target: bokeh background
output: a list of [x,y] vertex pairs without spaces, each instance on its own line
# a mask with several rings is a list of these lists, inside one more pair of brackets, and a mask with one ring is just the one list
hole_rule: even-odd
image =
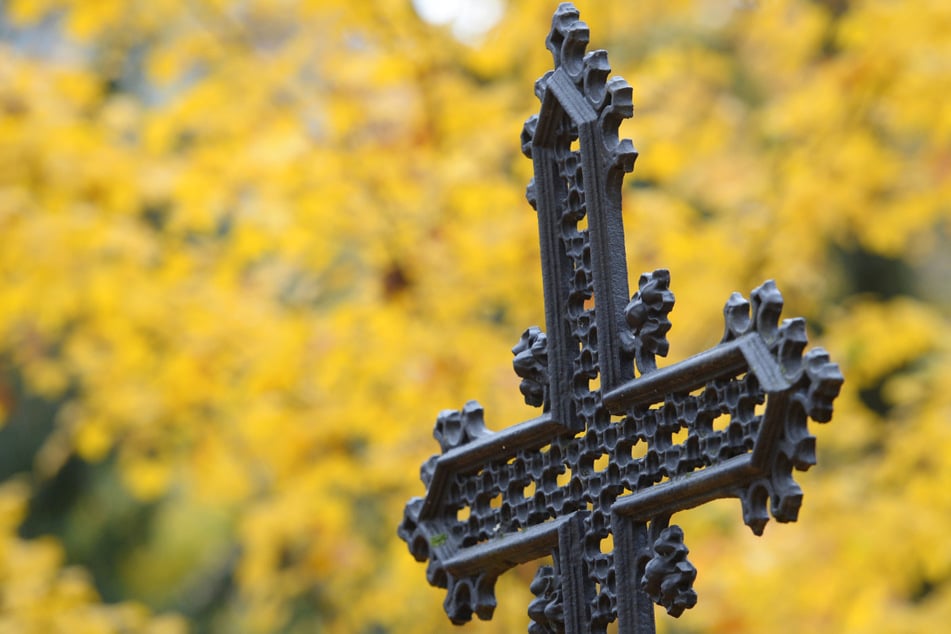
[[[527,325],[544,324],[535,216],[523,197],[531,166],[519,151],[522,121],[538,109],[531,86],[552,64],[543,44],[556,3],[546,0],[6,0],[0,11],[0,633],[426,633],[452,630],[435,591],[395,533],[406,499],[423,493],[417,469],[439,447],[430,436],[437,411],[479,398],[495,430],[535,415],[521,401],[509,351]],[[832,424],[817,427],[820,465],[799,477],[807,496],[797,525],[770,524],[760,539],[743,526],[737,501],[724,501],[678,516],[698,570],[699,606],[678,620],[659,618],[662,632],[936,632],[951,618],[951,2],[874,0],[578,0],[595,48],[608,48],[613,69],[634,85],[635,118],[621,129],[641,153],[623,191],[630,273],[669,267],[675,295],[671,362],[718,342],[725,299],[774,277],[786,299],[785,316],[806,316],[812,342],[826,347],[847,376]],[[525,632],[531,567],[502,577],[496,618],[458,632]]]

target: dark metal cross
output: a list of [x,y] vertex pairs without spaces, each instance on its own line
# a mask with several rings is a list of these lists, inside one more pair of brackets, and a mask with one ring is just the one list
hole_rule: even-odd
[[496,604],[493,587],[498,576],[515,565],[551,556],[553,565],[541,565],[533,582],[529,632],[602,632],[615,620],[620,634],[654,633],[653,602],[677,617],[697,601],[692,586],[697,571],[686,558],[683,531],[669,521],[673,514],[719,498],[739,498],[745,523],[759,536],[770,514],[780,522],[796,521],[803,494],[791,474],[815,464],[815,439],[807,430],[807,418],[827,422],[844,377],[821,348],[805,353],[806,337],[804,319],[779,320],[783,299],[771,280],[752,291],[750,302],[735,292],[724,306],[725,332],[719,345],[681,362],[658,369],[654,359],[667,353],[668,314],[675,304],[666,269],[642,275],[632,299],[629,294],[621,210],[621,182],[637,157],[630,140],[618,140],[619,123],[633,114],[630,86],[622,78],[611,78],[605,51],[585,52],[590,32],[571,3],[558,7],[547,42],[556,66],[535,84],[541,111],[526,122],[521,148],[533,161],[535,174],[527,195],[538,216],[548,335],[530,327],[513,349],[514,365],[526,403],[543,409],[541,415],[496,433],[487,431],[478,402],[440,413],[433,432],[443,451],[421,467],[427,496],[410,500],[398,533],[418,561],[428,560],[427,578],[431,584],[446,589],[445,610],[454,624],[491,617]]

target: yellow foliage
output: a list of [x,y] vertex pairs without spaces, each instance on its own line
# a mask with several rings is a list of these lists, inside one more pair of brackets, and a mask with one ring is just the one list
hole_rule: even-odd
[[0,632],[32,634],[70,632],[85,634],[117,634],[131,632],[146,634],[179,634],[187,631],[186,621],[173,616],[152,617],[144,606],[130,602],[113,605],[102,604],[89,575],[80,568],[65,565],[62,549],[51,537],[25,541],[16,536],[16,528],[24,515],[29,490],[23,481],[13,480],[0,484],[0,583],[4,589],[0,603]]
[[[447,629],[441,598],[395,536],[405,500],[421,493],[418,466],[438,448],[429,435],[437,412],[478,397],[494,430],[535,415],[521,403],[509,351],[525,327],[544,323],[535,216],[523,198],[531,164],[518,153],[522,121],[538,109],[531,85],[552,63],[543,46],[554,2],[508,2],[501,23],[466,42],[417,16],[410,1],[14,0],[0,10],[0,232],[0,414],[9,418],[10,439],[26,428],[41,438],[28,449],[33,471],[0,484],[0,632],[429,632]],[[946,286],[951,216],[950,10],[947,1],[683,2],[577,2],[597,48],[609,49],[614,70],[633,84],[637,117],[622,128],[642,155],[623,195],[630,274],[666,266],[676,293],[671,359],[684,358],[720,338],[722,302],[773,275],[787,298],[787,315],[806,315],[847,376],[834,424],[819,430],[819,467],[803,476],[806,501],[798,526],[771,526],[762,540],[744,534],[735,503],[684,514],[702,605],[682,618],[684,629],[714,632],[932,632],[951,620],[951,549],[944,539],[951,513],[949,296]],[[474,633],[525,630],[529,568],[502,578],[496,619],[468,626]],[[79,462],[89,470],[74,505],[59,508],[50,534],[29,539],[47,492]],[[102,563],[82,547],[132,514],[99,479],[118,481],[143,523],[127,526],[122,561]],[[34,400],[47,403],[53,414],[23,423]],[[864,268],[867,257],[886,269]]]

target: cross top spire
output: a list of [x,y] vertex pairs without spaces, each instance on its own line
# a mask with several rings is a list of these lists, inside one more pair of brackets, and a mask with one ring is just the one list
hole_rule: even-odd
[[564,3],[556,10],[545,46],[552,52],[555,68],[536,82],[535,91],[541,102],[540,113],[529,118],[522,132],[522,151],[533,161],[535,175],[528,187],[528,201],[538,212],[552,395],[551,407],[555,418],[574,430],[583,429],[579,409],[587,399],[589,381],[600,378],[601,388],[611,388],[632,377],[631,354],[620,345],[624,308],[629,299],[621,204],[622,175],[632,170],[637,155],[630,140],[617,138],[621,121],[633,115],[632,88],[621,77],[608,78],[610,68],[605,50],[585,52],[590,32],[572,4]]
[[[399,534],[418,561],[428,561],[427,581],[447,591],[444,606],[452,623],[491,618],[495,606],[494,585],[498,576],[515,565],[551,556],[553,564],[541,566],[530,589],[537,596],[528,609],[532,632],[601,632],[616,620],[620,634],[654,633],[653,602],[677,617],[698,600],[691,586],[697,573],[688,558],[682,529],[670,523],[671,515],[724,496],[740,499],[744,522],[759,536],[770,516],[782,522],[796,521],[803,494],[791,474],[815,464],[815,439],[807,430],[807,418],[826,423],[844,378],[820,347],[807,352],[803,319],[780,320],[783,298],[771,280],[752,291],[750,302],[735,292],[724,305],[724,335],[719,345],[676,364],[658,368],[655,357],[667,355],[668,315],[675,305],[667,269],[641,274],[635,294],[629,297],[621,208],[621,186],[637,155],[630,141],[617,138],[620,121],[633,115],[630,86],[622,78],[611,78],[605,51],[586,52],[590,32],[571,3],[563,3],[555,12],[547,42],[555,67],[535,83],[541,110],[527,121],[521,136],[523,152],[533,161],[535,175],[526,194],[538,217],[547,331],[531,326],[513,348],[513,364],[526,404],[542,409],[539,415],[496,433],[486,430],[483,409],[476,401],[439,413],[433,434],[442,449],[421,467],[426,496],[408,501]],[[612,534],[614,549],[601,546]]]

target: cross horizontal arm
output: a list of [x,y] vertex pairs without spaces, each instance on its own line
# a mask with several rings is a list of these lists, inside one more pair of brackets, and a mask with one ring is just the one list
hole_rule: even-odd
[[753,465],[752,454],[744,454],[705,469],[678,476],[668,481],[618,499],[611,508],[612,513],[639,521],[646,522],[658,516],[668,516],[674,513],[696,507],[713,500],[723,497],[724,490],[742,487],[765,474]]
[[539,559],[550,554],[558,542],[558,530],[573,516],[567,515],[542,524],[530,527],[517,533],[512,533],[462,550],[444,563],[447,571],[456,576],[468,576],[487,571],[499,574],[517,565]]
[[552,437],[564,431],[564,426],[553,420],[550,412],[541,416],[522,422],[495,433],[489,433],[466,444],[454,448],[436,458],[432,476],[420,514],[420,520],[432,519],[439,514],[443,500],[446,483],[454,474],[463,474],[478,470],[491,460],[513,455],[522,450],[541,447],[550,441]]
[[770,393],[788,389],[790,384],[783,375],[780,367],[770,354],[759,333],[754,332],[700,353],[673,365],[658,369],[650,373],[629,381],[604,395],[605,406],[614,413],[620,413],[632,406],[659,402],[672,393],[687,392],[703,386],[712,379],[733,376],[747,368],[756,376],[765,392]]

